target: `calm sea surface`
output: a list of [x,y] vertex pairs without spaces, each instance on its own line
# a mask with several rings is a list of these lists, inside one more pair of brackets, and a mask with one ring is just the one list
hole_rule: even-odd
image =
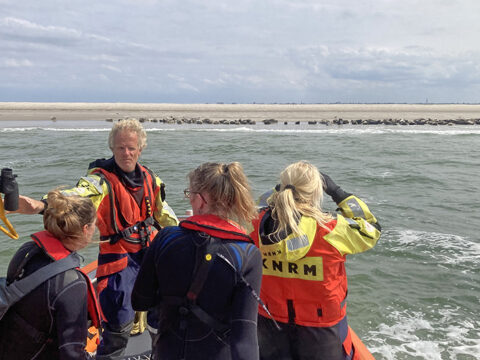
[[[365,200],[379,220],[384,230],[376,247],[366,253],[350,256],[347,260],[349,283],[348,315],[350,324],[378,359],[480,359],[480,126],[433,127],[419,126],[411,127],[295,125],[255,125],[250,127],[201,125],[163,125],[147,123],[148,145],[140,160],[157,173],[167,185],[167,201],[180,216],[190,207],[181,192],[187,186],[186,173],[201,163],[208,161],[241,161],[257,196],[275,185],[280,172],[287,164],[303,159],[312,162],[344,188]],[[1,121],[0,126],[0,167],[13,167],[22,194],[37,198],[58,185],[73,186],[86,171],[89,162],[97,158],[110,157],[107,138],[111,124],[103,121],[43,121],[17,122]],[[42,229],[42,216],[13,214],[8,217],[22,237],[17,242],[0,233],[0,275],[4,276],[10,258],[22,242],[29,240],[29,234]],[[87,262],[96,258],[97,247],[92,245],[82,252]],[[324,206],[333,212],[336,206],[327,198]],[[295,121],[295,113],[290,113],[291,121]]]

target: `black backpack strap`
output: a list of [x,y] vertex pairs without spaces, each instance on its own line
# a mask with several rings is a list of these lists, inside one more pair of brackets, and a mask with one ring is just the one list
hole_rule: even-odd
[[190,303],[196,303],[196,300],[203,287],[208,276],[209,271],[212,263],[213,263],[213,256],[208,253],[208,248],[210,244],[214,241],[212,237],[208,235],[201,244],[197,245],[195,255],[195,261],[193,273],[194,275],[188,291],[187,292],[187,298]]
[[194,304],[195,305],[190,305],[189,310],[201,321],[209,326],[219,334],[224,338],[230,330],[230,326],[218,320],[209,314],[198,305]]
[[196,255],[194,271],[195,276],[194,277],[187,293],[188,308],[199,320],[208,325],[213,329],[222,335],[224,335],[229,331],[230,327],[229,325],[221,322],[209,314],[196,303],[196,299],[203,288],[208,276],[212,263],[213,265],[214,255],[209,252],[210,245],[218,239],[208,236],[204,242],[196,248]]
[[8,305],[9,307],[25,296],[37,287],[54,276],[70,269],[75,268],[80,266],[80,256],[75,252],[62,259],[49,264],[37,270],[24,278],[13,282],[4,288],[0,288],[0,300]]

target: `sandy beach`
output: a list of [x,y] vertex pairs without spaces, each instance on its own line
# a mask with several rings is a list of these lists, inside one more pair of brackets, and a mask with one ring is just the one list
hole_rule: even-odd
[[0,121],[71,120],[114,120],[131,117],[151,119],[180,118],[193,118],[217,120],[228,119],[226,120],[247,119],[258,121],[271,118],[281,121],[292,121],[291,114],[295,113],[296,120],[303,121],[315,121],[341,119],[350,120],[366,120],[399,119],[412,120],[421,118],[439,120],[462,119],[480,119],[480,104],[175,104],[161,103],[157,104],[147,103],[41,103],[19,102],[0,102]]

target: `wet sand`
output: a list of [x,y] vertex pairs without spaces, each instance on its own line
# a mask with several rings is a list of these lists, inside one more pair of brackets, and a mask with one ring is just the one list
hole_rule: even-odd
[[129,117],[151,119],[177,118],[223,120],[249,119],[259,121],[266,119],[275,119],[279,121],[315,121],[340,119],[349,120],[369,120],[398,119],[413,120],[421,118],[439,120],[470,119],[480,119],[480,104],[165,104],[115,103],[30,103],[0,102],[0,121],[71,120],[116,120]]

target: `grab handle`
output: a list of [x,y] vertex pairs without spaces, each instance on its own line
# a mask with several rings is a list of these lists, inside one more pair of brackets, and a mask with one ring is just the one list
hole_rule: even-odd
[[19,237],[18,233],[16,231],[10,222],[7,218],[5,213],[3,200],[0,194],[0,218],[6,226],[7,226],[8,230],[4,228],[4,227],[0,225],[0,230],[13,239],[17,240]]

